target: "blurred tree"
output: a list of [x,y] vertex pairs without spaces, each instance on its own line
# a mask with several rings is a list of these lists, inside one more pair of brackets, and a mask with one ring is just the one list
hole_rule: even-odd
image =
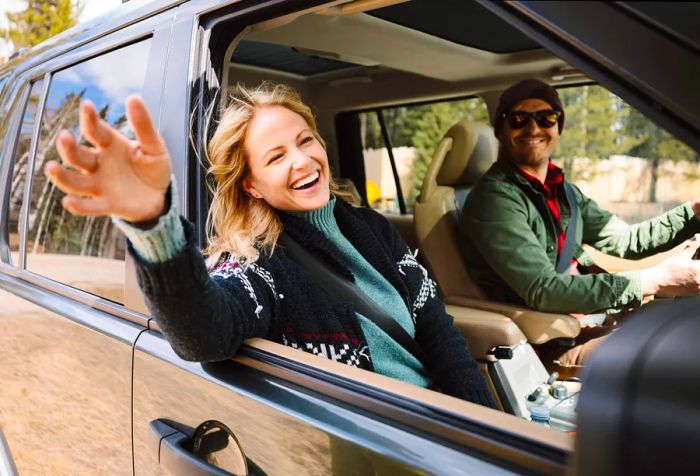
[[650,161],[651,182],[648,201],[656,202],[656,186],[658,178],[658,167],[661,160],[669,160],[676,162],[686,161],[695,162],[700,161],[700,156],[691,148],[651,121],[639,111],[628,106],[627,116],[621,131],[624,136],[630,138],[630,145],[623,151],[627,155],[644,158]]
[[580,86],[582,87],[562,88],[559,92],[566,115],[565,128],[561,136],[560,143],[556,155],[562,159],[565,174],[572,180],[577,179],[573,174],[573,160],[577,157],[585,157],[596,160],[606,159],[611,155],[621,153],[623,146],[617,139],[615,129],[621,119],[621,115],[614,96],[605,89],[599,86]]
[[4,37],[8,38],[13,44],[16,49],[23,47],[31,47],[77,24],[83,5],[81,0],[27,0],[27,8],[14,13],[10,12],[6,13],[6,17],[9,24],[8,28],[2,32]]
[[570,179],[576,180],[572,165],[575,158],[604,159],[616,154],[633,156],[649,160],[650,166],[651,180],[648,201],[656,202],[656,185],[658,177],[658,166],[661,160],[700,162],[700,156],[692,149],[655,124],[641,113],[601,86],[593,85],[562,88],[558,90],[566,113],[566,128],[561,138],[556,157],[561,159],[564,170]]

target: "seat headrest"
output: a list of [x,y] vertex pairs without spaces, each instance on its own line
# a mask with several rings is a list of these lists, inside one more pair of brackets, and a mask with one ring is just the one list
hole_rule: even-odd
[[437,176],[437,185],[456,187],[473,185],[491,166],[497,160],[498,150],[498,142],[493,133],[493,128],[484,123],[476,122],[461,121],[450,128],[445,135],[445,138],[452,138],[452,145],[444,159]]

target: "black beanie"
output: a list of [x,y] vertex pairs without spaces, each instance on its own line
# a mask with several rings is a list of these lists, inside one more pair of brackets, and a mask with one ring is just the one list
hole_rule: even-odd
[[497,137],[503,121],[503,114],[507,112],[519,102],[528,99],[540,99],[547,102],[555,110],[561,113],[558,120],[558,129],[560,134],[564,126],[565,114],[558,94],[556,90],[545,82],[534,79],[526,79],[515,84],[503,92],[500,98],[494,119],[494,132]]

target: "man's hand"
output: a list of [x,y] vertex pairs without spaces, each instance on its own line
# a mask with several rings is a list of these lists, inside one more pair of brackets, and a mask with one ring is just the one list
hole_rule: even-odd
[[62,202],[64,208],[75,215],[90,216],[113,215],[131,222],[141,222],[155,219],[165,212],[166,193],[171,175],[171,161],[164,142],[154,128],[147,110],[141,99],[137,97],[129,97],[126,102],[126,116],[136,136],[135,142],[128,140],[98,116],[93,105],[87,101],[80,104],[80,132],[94,147],[80,146],[68,131],[62,131],[56,141],[58,151],[64,163],[76,170],[68,169],[53,161],[46,164],[45,173],[58,188],[68,194]]
[[693,211],[694,215],[696,215],[699,219],[700,217],[700,200],[694,200],[696,201],[691,201],[691,207]]
[[692,239],[687,241],[684,248],[680,252],[651,268],[642,270],[642,278],[643,292],[645,296],[657,294],[667,294],[675,296],[688,296],[700,294],[700,261],[692,260],[693,256],[700,245],[700,235],[696,234]]

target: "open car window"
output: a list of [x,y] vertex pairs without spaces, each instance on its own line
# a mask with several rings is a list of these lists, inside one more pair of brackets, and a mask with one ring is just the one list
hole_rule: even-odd
[[[650,122],[603,87],[597,85],[565,61],[479,5],[449,2],[451,10],[431,11],[430,2],[414,1],[378,9],[345,14],[332,7],[268,18],[263,15],[234,25],[212,19],[209,55],[211,67],[206,98],[215,103],[214,112],[225,106],[228,95],[238,83],[251,87],[265,80],[285,83],[297,89],[316,114],[321,135],[325,138],[334,175],[352,181],[365,202],[388,214],[400,211],[397,188],[399,184],[408,213],[422,183],[421,168],[426,166],[443,133],[456,122],[467,119],[489,125],[501,92],[520,78],[540,78],[559,88],[567,111],[567,125],[556,160],[573,181],[591,189],[591,196],[632,222],[657,210],[687,200],[694,192],[693,168],[698,154]],[[648,175],[646,193],[629,174],[663,162],[662,154],[669,153],[678,164],[678,173],[668,183],[680,176],[689,183],[684,191],[668,189],[657,180],[654,191],[657,205],[649,206],[654,174]],[[383,112],[398,174],[392,169],[377,112]],[[482,371],[491,380],[499,377],[492,370],[497,359],[492,355],[481,358]],[[440,22],[446,11],[463,21],[457,29],[449,22]],[[628,169],[618,170],[615,156],[630,156]],[[639,197],[639,211],[632,211],[623,199]],[[562,425],[560,434],[552,428],[553,441],[575,427]],[[614,188],[604,179],[613,180],[620,173],[628,185],[615,182]],[[510,419],[515,427],[525,418],[522,414]],[[504,412],[516,413],[512,406],[502,405]],[[511,397],[524,400],[528,395],[524,392]],[[638,158],[644,148],[655,151]],[[372,151],[378,151],[379,160],[371,158]],[[412,149],[407,160],[402,149]],[[608,142],[609,147],[604,150],[598,145]],[[380,172],[372,169],[381,161]],[[413,170],[402,175],[402,167]],[[560,409],[576,400],[572,397]],[[494,384],[493,392],[503,391]]]

